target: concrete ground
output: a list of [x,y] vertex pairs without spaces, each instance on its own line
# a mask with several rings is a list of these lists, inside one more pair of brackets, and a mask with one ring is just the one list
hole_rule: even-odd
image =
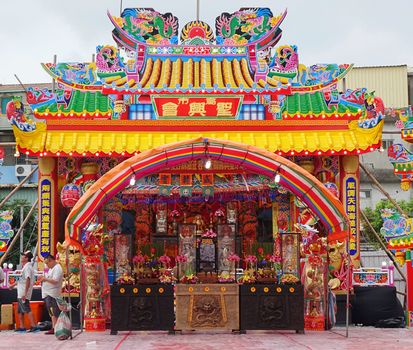
[[43,332],[26,334],[21,334],[10,331],[0,331],[0,349],[27,349],[34,350],[38,349],[49,350],[80,349],[93,350],[97,349],[110,350],[215,350],[265,350],[269,349],[308,350],[324,349],[329,350],[341,349],[359,350],[396,350],[413,349],[413,328],[407,329],[378,329],[370,327],[350,327],[349,332],[349,338],[344,337],[345,333],[345,328],[337,328],[332,331],[318,332],[307,332],[303,334],[297,334],[287,331],[261,332],[249,332],[245,335],[233,334],[216,334],[192,333],[169,335],[163,332],[120,332],[116,336],[110,335],[108,331],[100,333],[85,332],[77,335],[71,340],[59,341],[52,335],[44,335]]

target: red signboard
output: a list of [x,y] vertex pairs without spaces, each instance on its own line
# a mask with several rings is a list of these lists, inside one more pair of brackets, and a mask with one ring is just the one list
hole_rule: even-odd
[[234,119],[238,116],[242,103],[243,96],[203,96],[189,97],[181,95],[177,96],[152,96],[152,102],[155,111],[159,119],[178,119],[182,118],[189,119],[212,119],[216,118],[223,119]]

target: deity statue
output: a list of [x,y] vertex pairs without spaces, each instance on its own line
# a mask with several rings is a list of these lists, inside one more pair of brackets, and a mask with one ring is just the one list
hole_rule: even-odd
[[229,202],[227,206],[227,222],[229,223],[233,223],[235,224],[237,222],[237,218],[236,203],[232,202]]
[[156,232],[159,234],[167,234],[167,217],[166,210],[164,209],[159,209],[156,214]]
[[204,221],[202,217],[202,215],[198,214],[194,217],[194,221],[192,221],[196,224],[197,228],[196,231],[197,235],[201,235],[203,231],[204,227]]
[[235,244],[234,239],[230,236],[232,236],[232,228],[228,225],[222,225],[222,237],[219,237],[218,242],[218,269],[220,272],[225,271],[231,271],[231,263],[228,259],[229,255],[234,252],[235,248]]
[[[180,239],[180,255],[186,256],[186,270],[190,270],[193,272],[195,271],[196,255],[195,238],[193,229],[193,225],[184,225],[180,227],[179,241]],[[184,272],[190,272],[186,271]]]

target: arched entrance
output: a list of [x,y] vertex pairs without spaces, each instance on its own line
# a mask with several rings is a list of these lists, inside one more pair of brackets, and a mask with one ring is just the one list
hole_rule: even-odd
[[317,215],[327,231],[329,241],[346,238],[348,234],[348,220],[341,202],[336,198],[313,176],[307,171],[288,160],[275,154],[252,146],[216,139],[206,139],[202,137],[168,145],[141,153],[126,160],[111,170],[93,184],[73,208],[66,219],[65,228],[66,241],[78,246],[79,234],[103,204],[129,185],[131,177],[138,179],[152,173],[159,172],[166,168],[173,167],[191,160],[200,158],[224,161],[254,173],[273,178],[276,174],[280,175],[280,184],[297,196]]

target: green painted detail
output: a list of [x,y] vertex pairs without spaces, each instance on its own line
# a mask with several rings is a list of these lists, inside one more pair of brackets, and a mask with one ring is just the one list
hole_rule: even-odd
[[322,92],[314,92],[316,93],[296,94],[287,96],[283,104],[281,112],[286,113],[290,115],[298,114],[302,114],[304,115],[310,112],[315,115],[325,113],[347,113],[345,112],[354,113],[358,113],[358,108],[352,106],[344,105],[340,103],[337,105],[328,106],[325,100]]
[[72,94],[73,94],[67,107],[63,104],[57,104],[54,100],[51,104],[42,106],[37,109],[39,113],[44,113],[47,109],[50,113],[54,113],[59,111],[66,113],[73,111],[75,113],[81,113],[85,112],[89,113],[93,113],[98,110],[101,112],[105,113],[112,110],[109,97],[107,95],[103,95],[99,92],[85,92],[77,90],[73,90]]

